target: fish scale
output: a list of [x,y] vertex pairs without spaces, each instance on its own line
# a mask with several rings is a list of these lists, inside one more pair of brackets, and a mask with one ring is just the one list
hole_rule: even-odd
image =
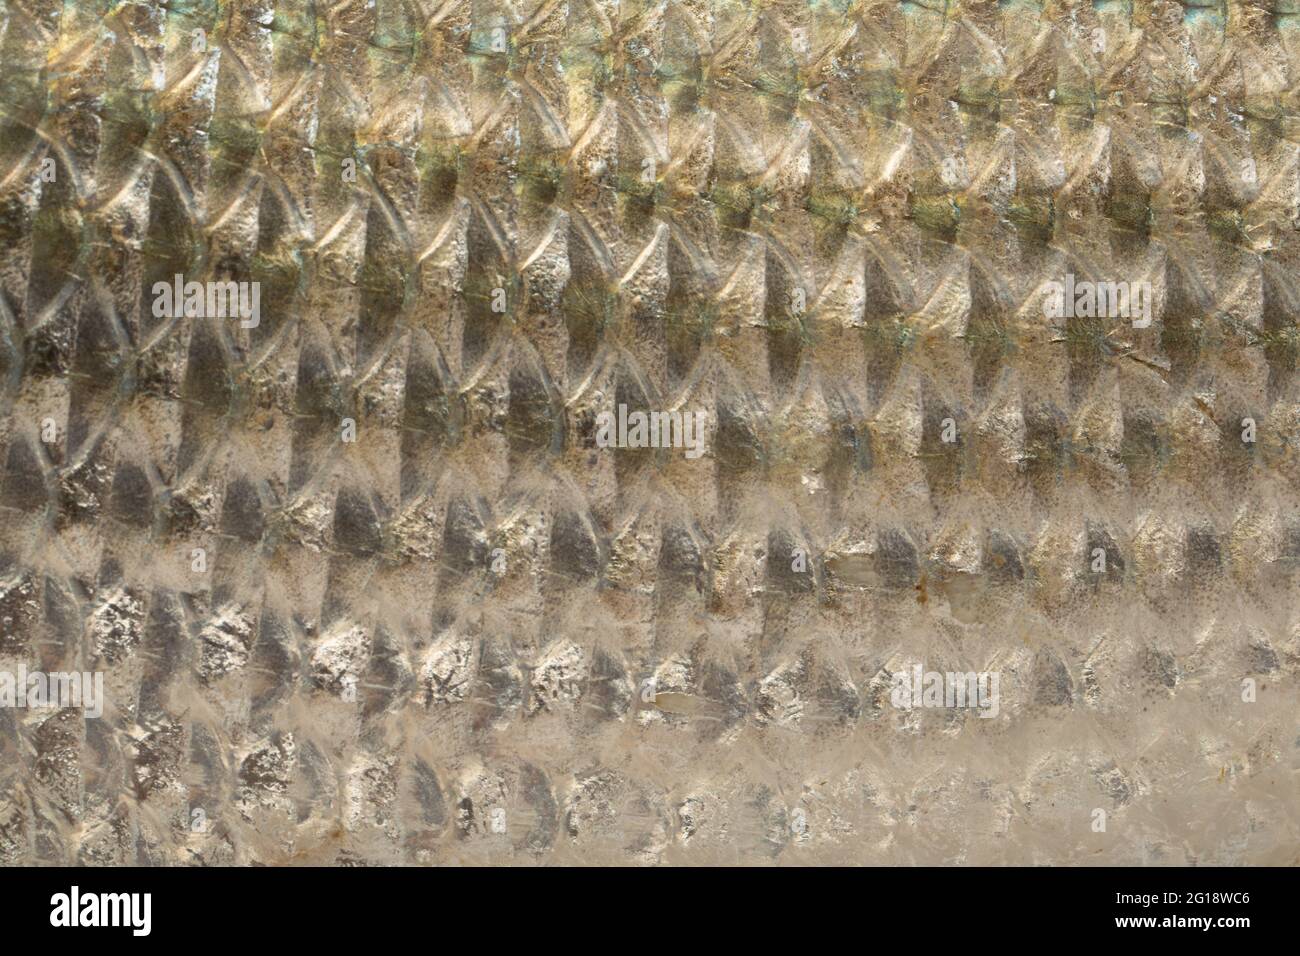
[[[1297,838],[1293,774],[1300,633],[1293,625],[1300,399],[1295,378],[1300,202],[1295,17],[1240,3],[748,3],[737,0],[84,3],[0,3],[0,671],[105,672],[102,717],[0,708],[0,861],[11,864],[584,862],[1137,863],[1162,858],[1220,864],[1279,863]],[[999,671],[1001,703],[994,718],[890,703],[890,683],[916,665],[940,673]],[[620,409],[698,414],[704,451],[601,443],[599,422]],[[1151,323],[1044,308],[1045,285],[1146,283]],[[258,322],[156,308],[157,286],[257,283]]]

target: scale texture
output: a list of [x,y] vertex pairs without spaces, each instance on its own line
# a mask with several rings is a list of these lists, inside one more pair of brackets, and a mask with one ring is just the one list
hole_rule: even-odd
[[[0,708],[0,860],[7,864],[1300,864],[1300,2],[808,0],[341,0],[337,3],[0,0],[0,668],[104,673],[105,711]],[[706,452],[600,447],[596,416],[619,407],[703,412]],[[1151,283],[1152,320],[1046,317],[1041,287],[1064,278]],[[914,668],[1000,674],[999,712],[894,706],[893,678]],[[259,283],[260,322],[154,314],[154,284],[193,280]]]

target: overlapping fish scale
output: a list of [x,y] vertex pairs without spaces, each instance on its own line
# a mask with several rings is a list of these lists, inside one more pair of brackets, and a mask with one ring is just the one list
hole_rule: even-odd
[[[9,863],[893,862],[1287,862],[1300,634],[1292,618],[1297,561],[1296,227],[1300,219],[1294,15],[1243,3],[742,3],[729,0],[160,4],[28,4],[0,6],[0,353],[4,364],[0,660],[105,672],[105,716],[0,709],[0,860]],[[914,667],[1002,674],[999,717],[891,706],[891,677]],[[597,447],[597,416],[620,406],[704,413],[705,454]],[[1153,322],[1044,316],[1041,287],[1069,273],[1081,280],[1151,282]],[[259,325],[154,315],[151,288],[175,278],[259,282]]]

